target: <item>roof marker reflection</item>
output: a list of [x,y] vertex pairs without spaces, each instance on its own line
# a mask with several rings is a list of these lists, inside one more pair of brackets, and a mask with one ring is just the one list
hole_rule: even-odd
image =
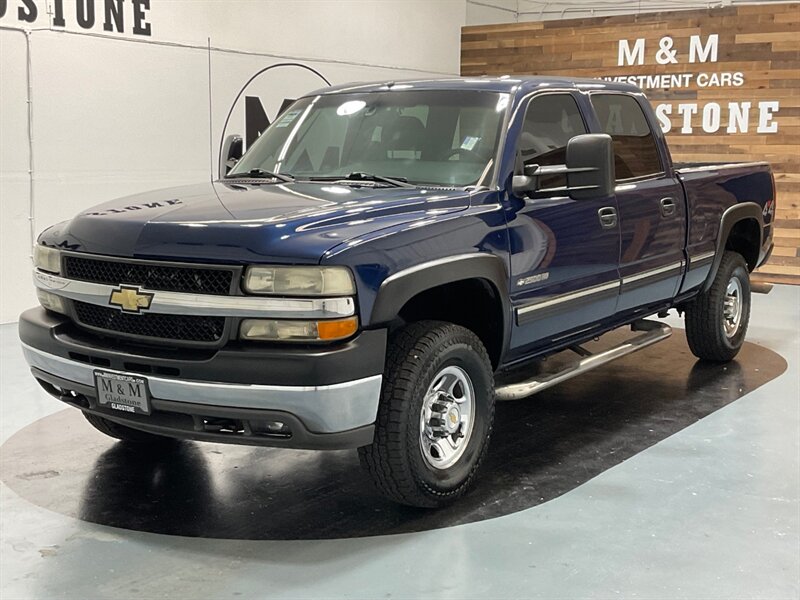
[[505,109],[508,105],[509,101],[509,94],[500,94],[496,107],[496,112],[500,112]]

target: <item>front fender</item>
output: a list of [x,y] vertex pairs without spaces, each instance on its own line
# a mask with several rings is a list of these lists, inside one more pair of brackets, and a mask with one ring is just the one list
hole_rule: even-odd
[[473,279],[486,280],[493,286],[502,305],[503,333],[503,350],[508,347],[510,333],[511,317],[508,284],[509,280],[505,263],[501,257],[492,254],[477,252],[443,258],[419,264],[395,273],[384,280],[377,293],[369,319],[371,325],[386,324],[395,319],[405,304],[416,295],[429,289],[450,283]]

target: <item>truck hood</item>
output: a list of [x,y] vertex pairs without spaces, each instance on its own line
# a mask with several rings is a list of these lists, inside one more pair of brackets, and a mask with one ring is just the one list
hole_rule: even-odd
[[378,187],[299,182],[295,183],[250,185],[227,182],[209,183],[165,189],[126,197],[96,206],[70,220],[48,229],[41,237],[42,242],[67,249],[97,254],[127,257],[242,263],[263,262],[318,262],[326,250],[349,240],[381,229],[467,208],[470,204],[468,191]]

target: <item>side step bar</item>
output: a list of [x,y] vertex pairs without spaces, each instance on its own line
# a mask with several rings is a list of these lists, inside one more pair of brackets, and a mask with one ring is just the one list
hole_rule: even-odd
[[642,320],[631,325],[632,331],[638,331],[643,333],[623,343],[602,352],[584,357],[563,370],[542,377],[538,377],[516,383],[501,386],[496,389],[496,399],[502,401],[519,399],[524,398],[629,354],[666,339],[672,335],[672,329],[667,325],[656,321]]
[[751,281],[751,291],[754,293],[765,294],[769,294],[773,288],[773,284],[765,282],[757,281]]

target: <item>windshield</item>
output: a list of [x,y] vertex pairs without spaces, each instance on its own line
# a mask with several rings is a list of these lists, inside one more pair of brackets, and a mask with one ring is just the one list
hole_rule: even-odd
[[324,95],[300,99],[283,112],[252,146],[228,176],[244,175],[260,170],[294,176],[298,180],[320,178],[344,178],[352,174],[386,177],[417,184],[464,186],[475,184],[487,177],[493,167],[497,141],[509,95],[491,92],[434,90],[430,91],[395,91]]

